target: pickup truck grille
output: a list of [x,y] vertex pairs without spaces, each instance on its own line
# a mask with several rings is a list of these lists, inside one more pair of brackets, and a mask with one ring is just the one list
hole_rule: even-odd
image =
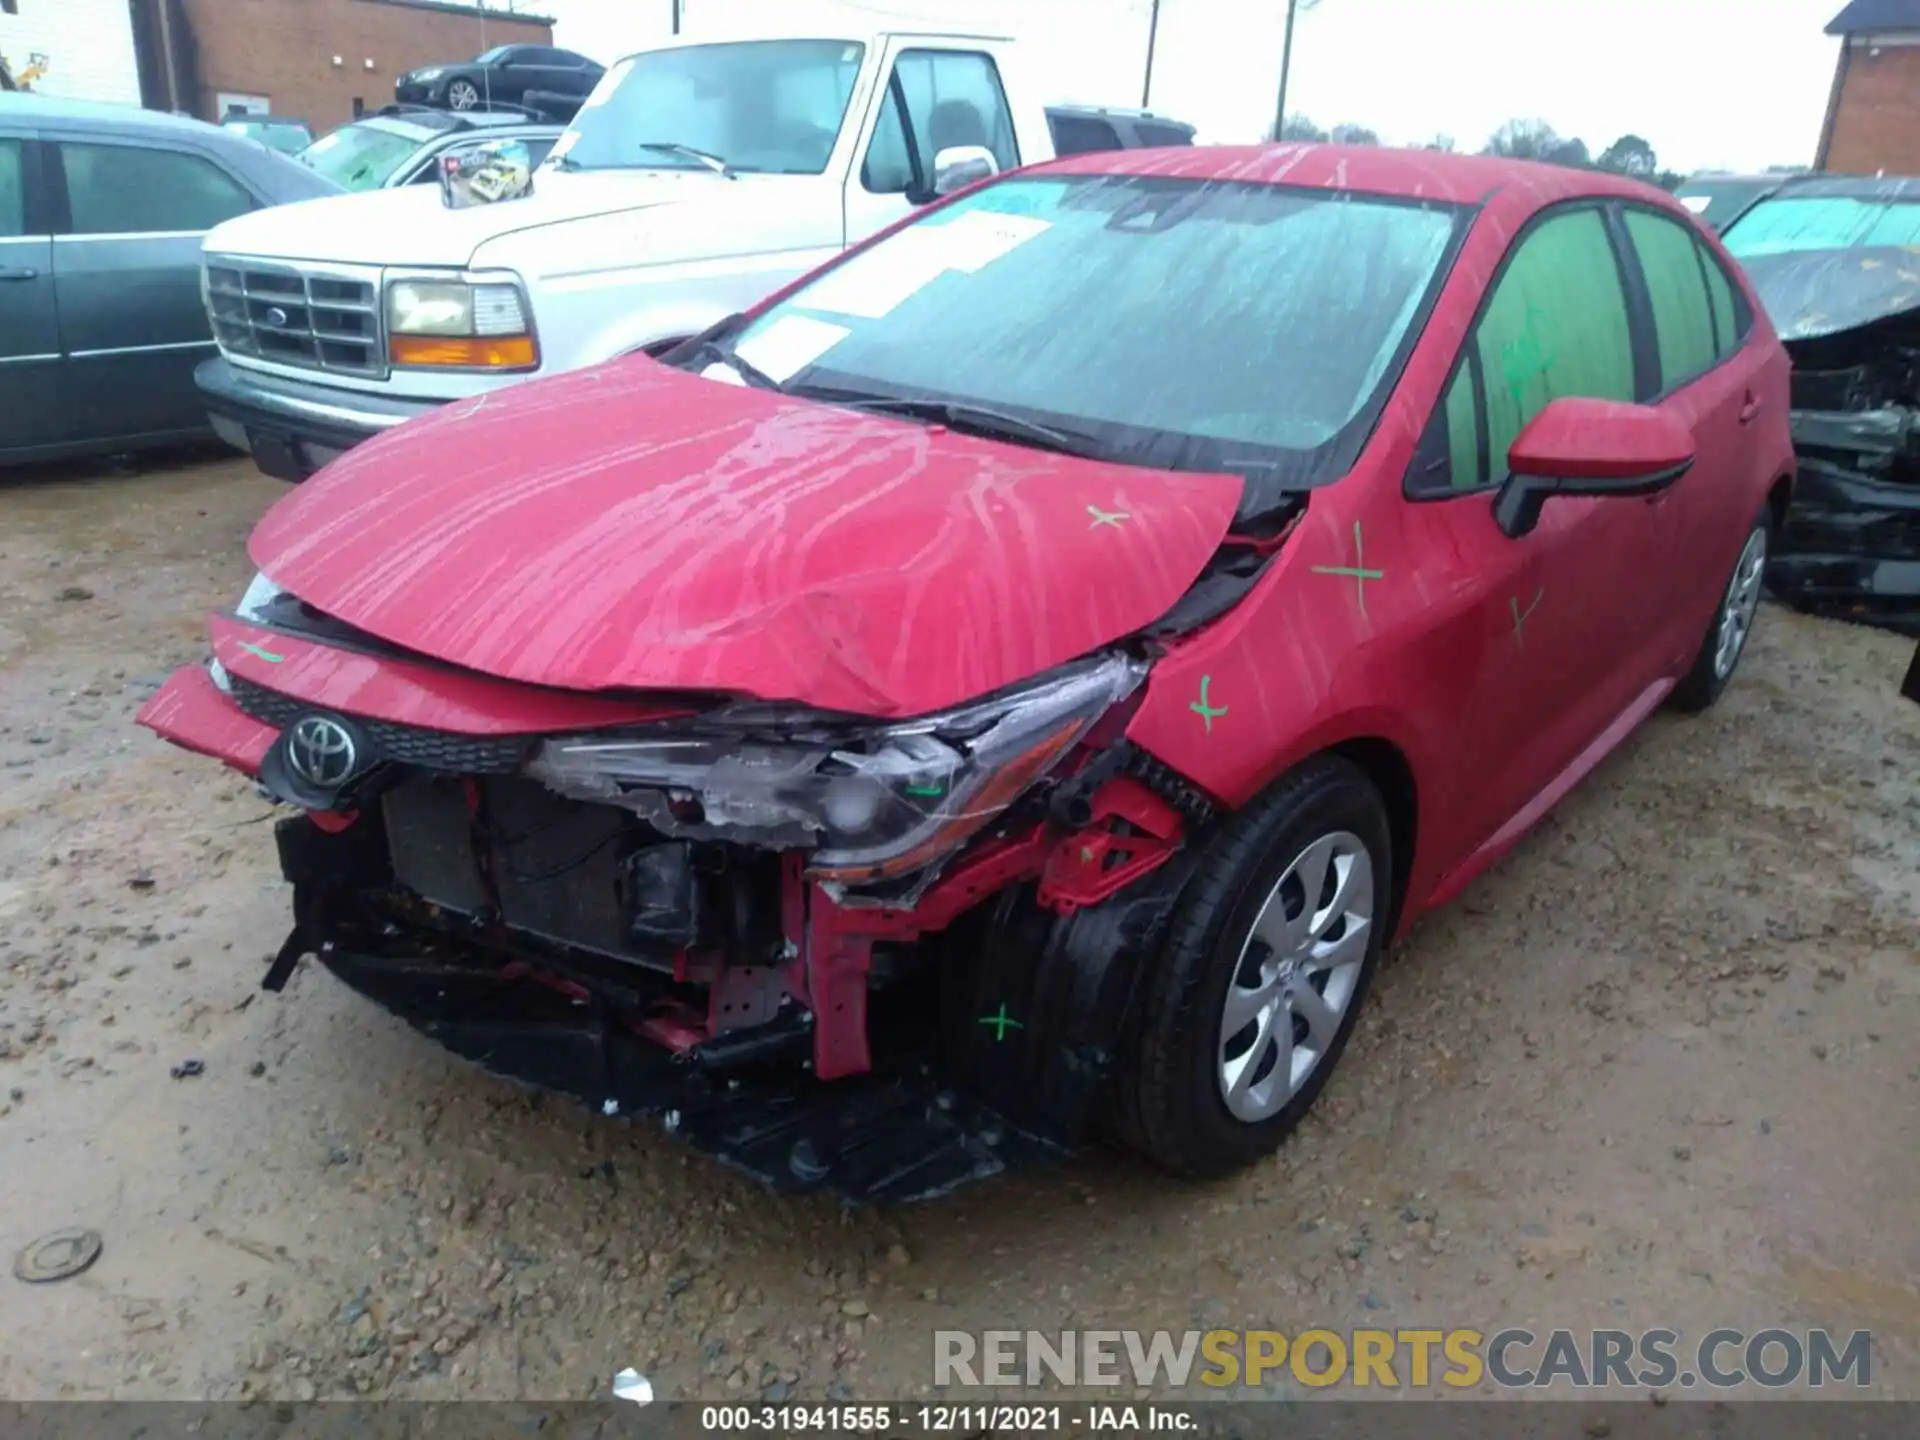
[[225,256],[206,257],[206,292],[212,331],[221,348],[230,354],[311,370],[382,379],[388,372],[380,310],[380,272],[375,267],[310,267]]

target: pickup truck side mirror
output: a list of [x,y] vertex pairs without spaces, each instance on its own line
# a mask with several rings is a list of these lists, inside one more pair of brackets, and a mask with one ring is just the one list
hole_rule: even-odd
[[943,196],[999,173],[997,161],[989,149],[978,145],[962,145],[944,148],[937,152],[934,163],[933,197]]
[[439,177],[443,202],[451,210],[527,196],[533,189],[531,151],[523,140],[497,140],[453,148],[439,159]]

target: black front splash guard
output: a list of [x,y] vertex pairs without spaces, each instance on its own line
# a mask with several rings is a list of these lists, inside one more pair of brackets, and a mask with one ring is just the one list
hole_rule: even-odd
[[323,964],[344,982],[454,1053],[499,1077],[569,1096],[602,1113],[662,1116],[677,1139],[777,1191],[793,1193],[824,1189],[851,1204],[902,1204],[938,1198],[966,1183],[1065,1158],[1068,1149],[1021,1129],[920,1074],[870,1075],[824,1083],[808,1077],[787,1084],[716,1074],[632,1033],[596,1000],[577,1000],[536,982],[426,958],[396,959],[328,946],[318,953]]

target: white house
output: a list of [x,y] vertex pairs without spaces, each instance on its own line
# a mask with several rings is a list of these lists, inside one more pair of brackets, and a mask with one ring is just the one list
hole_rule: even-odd
[[129,0],[0,0],[0,57],[17,80],[29,77],[33,91],[53,96],[139,105],[141,92]]

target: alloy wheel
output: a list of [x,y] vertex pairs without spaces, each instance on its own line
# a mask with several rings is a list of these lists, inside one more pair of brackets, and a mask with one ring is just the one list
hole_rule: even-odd
[[1759,602],[1767,554],[1767,529],[1757,525],[1750,535],[1731,576],[1721,609],[1716,635],[1714,670],[1717,679],[1724,680],[1732,673],[1750,633]]
[[1221,1098],[1235,1119],[1255,1124],[1277,1114],[1309,1079],[1334,1044],[1357,990],[1371,941],[1375,899],[1373,864],[1366,846],[1356,835],[1341,830],[1313,841],[1282,871],[1250,928],[1228,986],[1220,1026],[1217,1073]]
[[450,108],[457,111],[471,110],[479,104],[480,98],[478,90],[470,81],[456,80],[447,88],[447,100]]

